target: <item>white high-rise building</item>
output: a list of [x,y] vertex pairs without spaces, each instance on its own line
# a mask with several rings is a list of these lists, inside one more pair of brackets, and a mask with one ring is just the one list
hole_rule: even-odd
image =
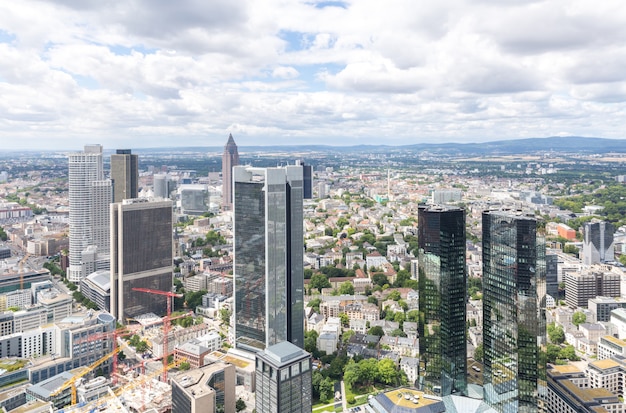
[[[70,219],[69,266],[68,277],[70,281],[77,283],[87,275],[87,270],[108,269],[109,238],[109,206],[112,200],[112,188],[110,180],[104,180],[102,153],[102,145],[86,145],[83,152],[69,154],[69,199]],[[85,250],[89,249],[93,253],[95,245],[95,252],[94,261],[86,269],[82,257]]]

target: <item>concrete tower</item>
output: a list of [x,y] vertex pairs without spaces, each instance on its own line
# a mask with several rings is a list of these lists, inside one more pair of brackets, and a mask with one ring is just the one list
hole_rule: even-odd
[[222,180],[223,184],[222,193],[223,198],[222,205],[223,210],[232,210],[233,202],[233,182],[232,175],[233,177],[232,167],[239,165],[239,156],[237,146],[231,134],[230,134],[227,142],[224,148],[224,152],[222,158]]
[[[86,145],[83,152],[69,154],[69,215],[70,223],[68,279],[77,284],[85,276],[87,271],[93,269],[108,269],[108,261],[109,242],[108,233],[108,210],[112,197],[111,181],[103,179],[102,145]],[[90,251],[87,255],[95,260],[85,266],[83,259],[83,253],[89,247]],[[96,251],[95,256],[91,252]]]
[[590,265],[600,263],[610,262],[615,260],[614,251],[614,227],[611,223],[604,221],[594,220],[584,224],[583,255],[583,261],[585,265]]
[[304,348],[303,265],[303,175],[302,166],[290,166],[278,168],[255,168],[239,166],[233,168],[234,188],[234,272],[235,296],[234,323],[236,347],[257,351],[282,341],[289,341],[300,348]]
[[128,149],[118,149],[115,154],[111,154],[111,179],[113,183],[113,202],[120,202],[124,199],[133,199],[138,197],[138,184],[139,180],[138,167],[138,156],[134,154]]

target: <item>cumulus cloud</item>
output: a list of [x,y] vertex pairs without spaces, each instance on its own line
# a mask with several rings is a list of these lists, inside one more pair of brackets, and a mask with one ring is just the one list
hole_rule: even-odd
[[[61,139],[100,138],[104,144],[124,135],[141,147],[157,144],[208,144],[230,132],[238,134],[237,143],[379,143],[402,143],[446,139],[453,141],[556,135],[565,132],[580,135],[621,137],[626,114],[626,47],[626,9],[621,1],[561,0],[447,0],[416,6],[413,0],[353,0],[339,1],[230,0],[200,1],[140,0],[116,1],[26,0],[0,3],[0,137],[25,137],[55,147]],[[15,146],[27,140],[11,140]]]

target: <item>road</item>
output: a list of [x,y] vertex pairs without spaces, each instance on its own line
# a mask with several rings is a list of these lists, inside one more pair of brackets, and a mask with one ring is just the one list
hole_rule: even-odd
[[348,411],[347,402],[346,397],[345,384],[343,380],[340,381],[341,385],[342,403],[343,411],[346,412]]

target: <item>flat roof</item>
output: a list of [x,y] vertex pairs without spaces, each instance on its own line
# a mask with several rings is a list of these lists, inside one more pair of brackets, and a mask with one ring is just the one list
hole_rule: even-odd
[[603,339],[617,345],[624,347],[626,347],[626,343],[625,341],[614,337],[609,335],[607,335],[600,338]]
[[571,364],[566,364],[568,365],[553,365],[551,369],[561,374],[566,374],[579,373],[583,372],[576,366]]
[[591,365],[600,369],[607,369],[615,367],[619,367],[622,364],[612,359],[602,359],[604,360],[599,360],[589,363]]

